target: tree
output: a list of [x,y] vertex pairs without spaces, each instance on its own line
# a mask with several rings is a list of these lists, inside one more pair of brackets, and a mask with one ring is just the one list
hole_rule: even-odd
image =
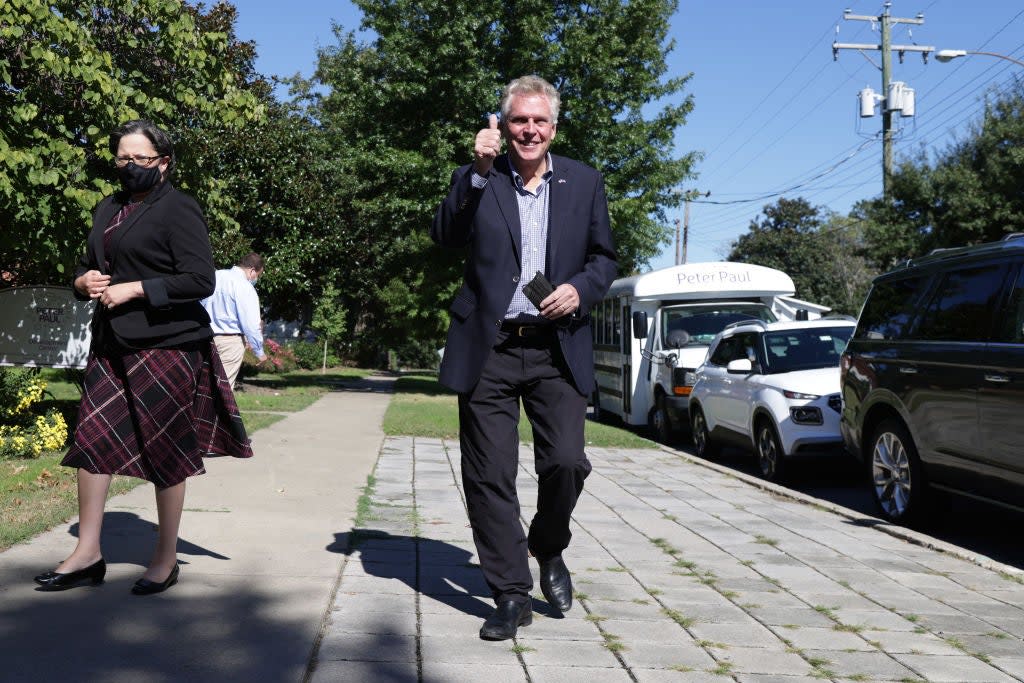
[[1008,91],[990,93],[981,119],[971,126],[968,134],[937,154],[932,163],[924,151],[900,164],[895,174],[891,201],[880,198],[860,203],[854,213],[868,223],[866,234],[870,256],[883,269],[900,261],[927,253],[932,249],[967,245],[1001,239],[1006,233],[1019,231],[1024,223],[1024,110],[1024,82],[1018,82]]
[[439,343],[447,322],[445,310],[460,279],[459,254],[443,253],[431,244],[425,233],[454,168],[468,161],[474,135],[486,123],[485,114],[495,109],[502,86],[516,76],[535,72],[551,81],[562,93],[563,105],[553,151],[588,162],[605,172],[613,227],[624,273],[630,272],[656,254],[669,235],[664,209],[681,201],[673,191],[689,174],[695,155],[672,156],[673,135],[692,107],[691,99],[680,95],[688,77],[665,79],[668,20],[677,5],[674,0],[597,0],[587,3],[558,0],[355,0],[365,16],[363,25],[378,37],[368,45],[337,28],[339,45],[321,51],[314,83],[307,85],[309,114],[330,141],[332,165],[345,170],[345,180],[334,198],[345,207],[337,235],[352,251],[339,290],[348,298],[351,339],[367,353],[403,344],[423,356]]
[[212,229],[221,233],[238,228],[224,204],[221,180],[208,174],[195,158],[188,140],[198,140],[208,128],[234,129],[259,117],[260,108],[247,80],[252,74],[253,45],[238,42],[233,35],[234,8],[221,2],[206,13],[179,0],[95,0],[87,4],[65,0],[13,0],[0,5],[0,149],[0,260],[8,270],[6,285],[67,281],[66,273],[81,251],[95,203],[115,189],[112,156],[107,148],[110,131],[128,119],[148,118],[169,129],[181,148],[179,182],[202,202]]
[[752,221],[748,232],[734,242],[727,260],[753,263],[784,271],[793,279],[797,297],[831,307],[836,312],[856,315],[874,272],[869,269],[863,255],[858,221],[833,214],[821,207],[815,207],[802,198],[792,199],[781,198],[773,205],[765,205],[762,215]]

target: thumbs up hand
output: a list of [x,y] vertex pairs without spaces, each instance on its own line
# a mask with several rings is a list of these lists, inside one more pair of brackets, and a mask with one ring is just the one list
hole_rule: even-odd
[[488,122],[488,127],[480,130],[477,134],[474,147],[474,169],[478,175],[486,175],[490,170],[501,149],[501,131],[498,125],[498,117],[494,114],[490,114]]

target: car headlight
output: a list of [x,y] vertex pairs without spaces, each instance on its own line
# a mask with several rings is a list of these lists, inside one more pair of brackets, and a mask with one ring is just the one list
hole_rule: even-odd
[[790,399],[811,400],[815,400],[821,397],[818,395],[808,394],[794,391],[784,390],[783,393],[785,397]]
[[822,414],[820,408],[813,406],[803,406],[799,407],[790,407],[791,417],[794,423],[809,425],[818,425],[823,424]]

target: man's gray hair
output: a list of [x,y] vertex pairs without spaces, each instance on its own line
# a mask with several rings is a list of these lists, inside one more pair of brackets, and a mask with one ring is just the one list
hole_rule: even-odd
[[507,119],[511,105],[511,97],[516,96],[523,96],[538,95],[546,97],[549,102],[552,124],[557,124],[560,107],[560,96],[557,90],[547,81],[536,75],[529,75],[512,80],[504,89],[500,103],[500,108],[503,120]]

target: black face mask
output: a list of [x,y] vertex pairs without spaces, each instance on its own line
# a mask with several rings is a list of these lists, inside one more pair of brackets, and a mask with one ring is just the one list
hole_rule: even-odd
[[130,161],[127,165],[118,169],[118,174],[124,189],[133,194],[146,192],[153,188],[160,180],[161,175],[159,165],[148,168],[141,167]]

